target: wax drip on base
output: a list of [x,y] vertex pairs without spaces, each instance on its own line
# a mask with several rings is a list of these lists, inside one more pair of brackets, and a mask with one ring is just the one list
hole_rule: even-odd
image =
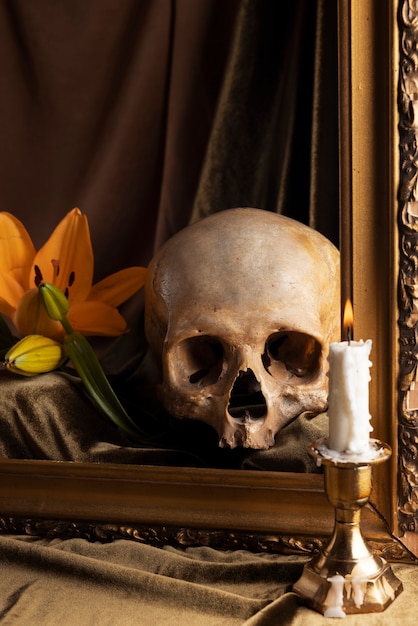
[[306,601],[307,605],[328,617],[343,617],[347,614],[378,612],[384,611],[402,591],[402,583],[393,573],[389,564],[370,549],[362,535],[360,527],[360,517],[361,509],[368,501],[371,491],[372,465],[389,460],[392,451],[388,445],[374,439],[370,440],[370,449],[364,453],[353,455],[349,453],[335,453],[327,448],[327,441],[323,439],[308,447],[308,451],[318,464],[323,464],[324,470],[325,489],[328,499],[335,510],[335,523],[333,533],[328,543],[312,561],[305,565],[301,578],[293,585],[293,590]]

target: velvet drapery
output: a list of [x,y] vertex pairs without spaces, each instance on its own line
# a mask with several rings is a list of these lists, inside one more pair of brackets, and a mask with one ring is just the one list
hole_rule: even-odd
[[[14,0],[0,4],[0,134],[3,148],[0,154],[1,210],[10,212],[23,221],[38,248],[62,217],[76,205],[88,216],[95,255],[96,280],[130,265],[147,265],[155,250],[176,231],[207,214],[237,206],[249,206],[281,212],[312,225],[338,244],[338,202],[336,4],[325,0],[282,3],[259,0],[81,0],[63,2]],[[103,359],[107,372],[122,371],[133,356],[140,354],[144,342],[141,331],[142,295],[137,295],[122,309],[132,329],[130,338],[114,350],[114,341],[102,342]]]

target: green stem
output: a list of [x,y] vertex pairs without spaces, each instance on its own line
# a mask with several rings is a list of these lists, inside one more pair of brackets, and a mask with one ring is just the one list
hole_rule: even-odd
[[66,316],[64,316],[60,321],[63,327],[67,334],[70,334],[74,332],[74,331]]

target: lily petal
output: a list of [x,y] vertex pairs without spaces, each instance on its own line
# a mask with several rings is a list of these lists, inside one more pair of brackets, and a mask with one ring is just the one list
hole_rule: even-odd
[[106,303],[113,307],[117,307],[130,297],[144,285],[147,271],[145,267],[130,267],[115,273],[109,276],[92,286],[88,299]]
[[39,295],[39,291],[36,287],[25,293],[21,299],[12,320],[17,329],[24,335],[41,335],[56,340],[62,339],[65,333],[61,323],[50,319],[47,313]]
[[55,284],[66,294],[70,303],[86,299],[91,287],[93,276],[93,254],[87,217],[76,207],[67,214],[65,218],[60,222],[42,248],[36,254],[33,264],[33,271],[35,276],[35,266],[39,267],[42,281]]
[[26,290],[29,286],[29,274],[32,262],[35,256],[35,249],[32,241],[27,231],[21,222],[11,214],[6,212],[0,212],[0,268],[2,272],[7,272]]
[[128,331],[126,320],[120,314],[117,309],[105,303],[101,302],[88,300],[89,301],[78,302],[74,303],[70,309],[67,318],[73,329],[79,331],[82,335],[112,336],[122,335]]
[[0,270],[0,312],[9,317],[13,315],[17,306],[25,291],[21,284],[10,274]]

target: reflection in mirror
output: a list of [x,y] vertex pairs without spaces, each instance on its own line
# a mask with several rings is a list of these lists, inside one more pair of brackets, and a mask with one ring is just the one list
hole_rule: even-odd
[[[298,1],[282,4],[234,0],[189,6],[186,22],[180,6],[174,16],[171,4],[150,7],[145,21],[140,4],[134,19],[125,6],[101,29],[94,23],[69,35],[65,7],[56,6],[45,22],[41,12],[31,8],[13,17],[21,27],[17,30],[10,14],[1,14],[8,51],[2,58],[2,73],[8,85],[5,115],[0,117],[3,138],[10,151],[3,154],[1,172],[3,208],[23,222],[38,250],[67,211],[77,205],[88,217],[94,249],[94,283],[126,267],[145,266],[163,243],[189,223],[236,206],[250,206],[285,215],[310,225],[338,245],[337,50],[336,3]],[[79,383],[70,375],[53,374],[26,379],[2,373],[2,415],[14,417],[2,421],[2,457],[138,463],[137,443],[105,421],[82,393]],[[263,467],[262,452],[249,453],[247,448],[220,449],[216,431],[206,424],[175,421],[155,407],[148,385],[149,362],[143,332],[143,294],[139,291],[121,310],[131,330],[116,339],[97,337],[91,339],[118,394],[130,414],[147,426],[149,437],[141,454],[141,463],[164,465],[195,465],[222,467]],[[307,413],[289,424],[285,452],[275,470],[316,471],[309,459],[294,460],[286,452],[305,447],[325,426],[321,415],[317,426]],[[18,32],[26,32],[25,54],[31,60],[30,72],[24,63]],[[45,44],[54,31],[55,50]],[[20,284],[20,296],[31,285]],[[7,315],[13,307],[1,309]]]
[[[172,416],[205,422],[216,430],[220,447],[266,449],[286,441],[284,428],[304,412],[314,417],[325,410],[327,399],[327,355],[330,341],[339,340],[339,253],[333,244],[318,232],[295,220],[272,212],[248,208],[237,208],[219,212],[184,229],[170,239],[156,254],[148,269],[145,291],[145,331],[159,374],[156,385],[162,404]],[[188,349],[196,346],[196,338],[211,337],[223,349],[218,351],[218,366],[213,368],[213,351],[207,365],[201,352],[198,372],[211,372],[210,380],[190,369],[190,363],[196,364],[195,351],[189,356]],[[233,397],[233,412],[228,411]]]

